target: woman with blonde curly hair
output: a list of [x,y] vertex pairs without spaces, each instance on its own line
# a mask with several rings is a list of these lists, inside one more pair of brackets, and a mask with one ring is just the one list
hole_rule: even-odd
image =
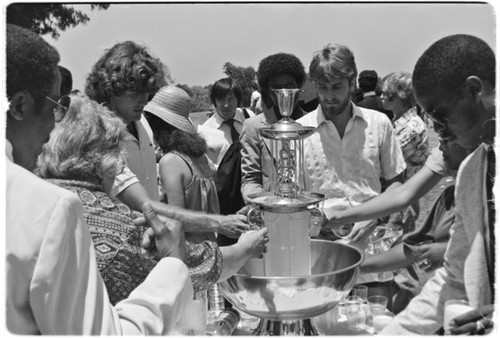
[[[157,259],[141,255],[141,237],[146,228],[134,224],[134,219],[141,215],[109,195],[116,177],[126,166],[125,152],[120,144],[127,134],[125,123],[107,108],[81,94],[74,94],[68,97],[71,101],[65,117],[56,126],[38,159],[36,174],[53,183],[76,193],[80,198],[84,207],[84,214],[93,239],[99,269],[105,283],[111,302],[114,304],[127,297],[146,277],[150,271],[157,263]],[[264,231],[241,234],[236,247],[222,250],[214,242],[206,241],[196,244],[186,242],[186,264],[190,271],[194,292],[206,289],[216,282],[227,278],[241,267],[234,264],[234,256],[245,254],[249,257],[260,257],[265,250]]]
[[429,148],[427,127],[423,120],[418,116],[415,99],[413,94],[411,74],[403,72],[395,72],[387,75],[382,79],[382,94],[381,98],[385,109],[393,111],[394,116],[392,122],[394,126],[397,138],[401,147],[407,166],[405,174],[405,181],[412,176],[424,165],[429,153]]

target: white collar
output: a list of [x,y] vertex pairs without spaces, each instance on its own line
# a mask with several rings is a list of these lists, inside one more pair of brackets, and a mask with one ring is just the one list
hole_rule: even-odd
[[374,91],[369,91],[371,92],[367,92],[363,94],[363,98],[365,98],[369,96],[376,96],[376,92]]
[[[245,119],[242,110],[239,108],[237,108],[235,114],[232,119],[236,120],[234,121],[241,123],[242,125]],[[223,124],[226,119],[222,118],[216,111],[213,116],[214,118],[215,123],[218,129]]]

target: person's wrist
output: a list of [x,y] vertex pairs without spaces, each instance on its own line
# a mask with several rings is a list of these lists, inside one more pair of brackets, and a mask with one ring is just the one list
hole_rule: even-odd
[[220,233],[224,230],[222,225],[221,218],[222,217],[224,216],[219,215],[212,215],[208,214],[206,215],[207,223],[206,221],[207,227],[207,231]]
[[239,237],[237,242],[235,244],[235,250],[237,250],[239,254],[240,254],[245,257],[250,256],[252,253],[252,247],[253,246],[249,245],[249,241],[245,238],[248,236],[243,235]]

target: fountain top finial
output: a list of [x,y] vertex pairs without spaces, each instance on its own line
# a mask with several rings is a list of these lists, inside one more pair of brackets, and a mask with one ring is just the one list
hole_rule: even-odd
[[295,98],[296,93],[300,91],[300,89],[294,88],[285,88],[281,89],[272,89],[276,94],[280,113],[283,117],[283,118],[269,127],[260,129],[260,133],[265,137],[270,139],[285,140],[290,140],[301,139],[311,135],[314,131],[314,127],[304,127],[299,123],[290,118],[294,108]]

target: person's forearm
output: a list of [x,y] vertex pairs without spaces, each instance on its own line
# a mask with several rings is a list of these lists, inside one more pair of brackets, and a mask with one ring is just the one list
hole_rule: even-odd
[[219,215],[209,214],[197,211],[189,210],[155,201],[150,201],[153,208],[158,214],[175,219],[183,223],[183,230],[186,232],[219,232],[219,223],[216,218],[222,217]]
[[118,193],[116,197],[130,208],[138,212],[142,212],[142,205],[150,199],[144,187],[138,182],[129,186],[119,193]]
[[349,223],[356,222],[378,218],[386,216],[401,210],[414,203],[432,189],[442,177],[438,174],[433,172],[425,166],[401,186],[394,187],[358,206],[347,209],[339,213],[338,210],[324,210],[327,219],[331,219],[335,214],[335,218],[340,220],[345,223]]
[[224,246],[220,247],[223,257],[223,266],[221,274],[219,278],[218,282],[224,281],[236,273],[246,263],[248,259],[248,255],[241,247],[237,242],[236,244],[228,246]]
[[401,191],[397,188],[392,191],[383,193],[375,197],[360,205],[341,211],[335,208],[327,209],[328,208],[323,209],[325,215],[328,220],[332,219],[333,216],[341,223],[354,223],[383,217],[398,211],[405,207],[407,203],[407,197],[404,191]]
[[386,271],[391,271],[406,267],[410,265],[415,261],[412,255],[405,252],[403,243],[401,243],[386,251],[376,255],[371,256],[367,256],[363,262],[360,267],[360,272],[363,273],[381,272]]

